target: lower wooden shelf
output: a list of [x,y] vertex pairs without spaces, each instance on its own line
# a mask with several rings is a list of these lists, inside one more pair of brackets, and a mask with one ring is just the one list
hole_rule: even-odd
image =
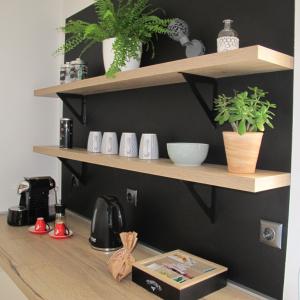
[[115,155],[105,155],[98,153],[92,153],[88,152],[84,149],[63,149],[56,146],[34,146],[33,151],[40,154],[57,157],[114,168],[126,170],[153,175],[203,184],[232,189],[256,193],[262,191],[288,186],[290,185],[290,174],[281,172],[257,170],[255,174],[234,174],[227,172],[227,166],[210,164],[204,164],[199,167],[181,167],[174,165],[169,159],[149,160],[141,160],[137,158],[126,158]]

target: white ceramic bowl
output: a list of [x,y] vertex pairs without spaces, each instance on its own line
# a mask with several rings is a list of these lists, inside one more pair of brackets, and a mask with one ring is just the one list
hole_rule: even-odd
[[209,148],[209,144],[197,143],[168,143],[167,146],[168,155],[175,165],[182,166],[200,166],[205,160],[207,156]]

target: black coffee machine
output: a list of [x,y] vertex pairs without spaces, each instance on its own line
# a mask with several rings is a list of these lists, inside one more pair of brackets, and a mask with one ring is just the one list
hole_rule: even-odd
[[55,199],[56,197],[55,188],[56,184],[53,178],[49,176],[44,177],[38,177],[24,178],[25,180],[20,183],[18,189],[18,194],[20,194],[20,199],[19,206],[9,208],[8,213],[7,222],[9,225],[16,226],[33,225],[38,217],[43,217],[47,223],[55,219],[55,205],[56,199],[51,204],[49,200],[49,192],[54,189],[54,193]]
[[124,216],[122,208],[117,198],[113,196],[100,196],[96,201],[93,214],[91,226],[91,235],[89,239],[91,244],[94,249],[107,252],[116,250],[120,248],[122,244],[119,234],[124,230]]

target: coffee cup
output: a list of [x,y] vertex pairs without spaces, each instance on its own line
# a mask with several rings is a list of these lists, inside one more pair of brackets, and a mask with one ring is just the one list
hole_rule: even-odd
[[135,133],[131,133],[125,132],[126,133],[122,133],[120,144],[119,154],[120,156],[129,157],[137,157],[138,153],[137,138]]
[[158,159],[159,157],[159,150],[157,136],[156,134],[148,134],[144,133],[141,138],[139,150],[139,158],[142,159]]
[[116,132],[104,132],[101,145],[101,153],[106,154],[118,154],[118,143],[117,136]]
[[63,222],[58,222],[55,224],[54,231],[54,236],[61,237],[68,236],[70,232],[69,230]]
[[45,221],[43,217],[38,217],[40,218],[37,218],[34,229],[37,232],[44,232],[49,230],[50,228],[50,227]]
[[101,147],[102,135],[100,131],[90,131],[88,140],[87,151],[91,152],[95,152],[96,153],[100,152]]

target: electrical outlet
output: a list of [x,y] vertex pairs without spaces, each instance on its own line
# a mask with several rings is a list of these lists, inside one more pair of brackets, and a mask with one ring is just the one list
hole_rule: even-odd
[[281,249],[282,245],[282,230],[283,226],[282,224],[264,220],[260,220],[260,241],[265,244],[269,246]]
[[137,190],[132,190],[134,189],[127,188],[126,195],[126,199],[128,203],[136,207],[137,207]]

